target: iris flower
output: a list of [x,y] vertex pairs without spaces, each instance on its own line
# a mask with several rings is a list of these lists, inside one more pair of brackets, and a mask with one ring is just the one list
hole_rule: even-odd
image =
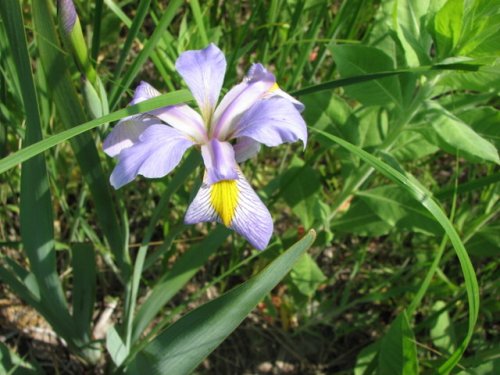
[[[274,75],[268,71],[260,64],[253,64],[243,82],[231,88],[217,105],[225,74],[226,62],[224,55],[213,43],[204,49],[188,51],[181,54],[175,63],[176,69],[185,81],[198,105],[199,113],[185,104],[164,107],[156,110],[122,119],[113,129],[103,143],[103,149],[109,156],[118,158],[118,162],[110,177],[111,186],[117,189],[130,182],[139,174],[148,178],[161,178],[177,166],[186,150],[193,146],[200,148],[205,167],[203,183],[187,210],[184,222],[188,224],[217,221],[232,229],[244,237],[256,248],[262,250],[267,246],[273,231],[273,222],[269,212],[243,175],[238,164],[257,154],[261,144],[272,146],[301,140],[305,148],[307,140],[306,125],[300,113],[305,108],[302,104],[279,88]],[[159,95],[158,91],[146,82],[141,82],[134,94],[132,105]]]

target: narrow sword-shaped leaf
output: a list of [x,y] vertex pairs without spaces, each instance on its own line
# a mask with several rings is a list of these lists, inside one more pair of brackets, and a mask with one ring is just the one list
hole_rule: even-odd
[[444,212],[432,197],[432,193],[411,176],[406,175],[395,169],[386,163],[381,161],[360,148],[338,137],[320,130],[312,129],[325,138],[337,144],[358,156],[375,169],[385,176],[401,186],[431,213],[438,223],[442,226],[449,238],[460,262],[466,287],[469,308],[468,325],[467,334],[461,343],[446,362],[438,369],[438,373],[443,374],[447,374],[456,366],[466,349],[472,337],[479,312],[479,290],[476,275],[474,269],[467,252],[460,238],[452,224]]
[[63,142],[71,139],[90,130],[107,123],[118,120],[124,117],[144,112],[146,112],[166,106],[179,104],[192,100],[191,94],[186,90],[181,90],[171,93],[165,94],[129,107],[119,110],[97,119],[86,122],[37,142],[18,151],[0,160],[0,174],[33,157]]
[[[65,127],[72,127],[79,123],[85,122],[86,117],[70,77],[53,22],[48,0],[33,1],[33,17],[40,58],[46,75],[49,88],[60,118]],[[122,233],[107,179],[101,166],[94,140],[90,134],[83,134],[72,139],[71,144],[85,179],[91,192],[100,226],[109,244],[115,259],[125,279],[130,272],[130,262],[123,239]]]
[[192,311],[172,325],[140,351],[127,367],[126,374],[146,373],[151,375],[168,373],[172,375],[191,373],[203,359],[215,349],[244,319],[263,297],[273,289],[290,270],[300,256],[313,244],[315,237],[315,231],[310,231],[305,237],[273,261],[257,275],[234,289]]

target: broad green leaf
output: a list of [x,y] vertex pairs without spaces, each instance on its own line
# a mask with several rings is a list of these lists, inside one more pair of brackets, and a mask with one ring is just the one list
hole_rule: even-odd
[[500,368],[500,358],[494,358],[496,359],[482,360],[483,363],[473,367],[468,367],[464,370],[457,373],[457,375],[493,375],[497,373]]
[[440,77],[439,84],[446,88],[447,90],[451,89],[462,90],[472,90],[480,92],[486,92],[490,91],[496,93],[500,93],[500,58],[498,58],[490,63],[479,68],[479,70],[475,72],[450,71]]
[[447,374],[456,366],[466,349],[473,335],[479,311],[479,290],[477,280],[474,269],[466,250],[454,227],[440,207],[432,198],[432,194],[411,175],[404,174],[376,158],[365,151],[337,137],[319,130],[314,130],[319,134],[357,155],[372,167],[394,182],[401,186],[415,199],[421,204],[434,216],[436,220],[444,229],[452,244],[460,263],[466,287],[469,311],[467,331],[466,336],[447,361],[440,366],[438,370],[439,374]]
[[490,161],[498,164],[500,161],[497,150],[494,145],[482,137],[470,127],[454,116],[436,103],[428,103],[426,111],[424,115],[424,127],[418,129],[428,140],[451,154],[456,154],[474,162]]
[[406,131],[400,134],[393,147],[391,150],[391,155],[393,155],[395,159],[401,162],[408,161],[415,161],[429,155],[433,154],[439,150],[437,146],[429,142],[421,133]]
[[430,34],[426,31],[426,22],[429,11],[429,4],[430,0],[396,0],[397,11],[393,23],[393,27],[396,31],[403,48],[408,66],[414,67],[421,65],[425,65],[430,63],[429,53],[432,41]]
[[459,113],[458,116],[463,122],[467,124],[478,134],[483,138],[488,140],[494,144],[497,149],[500,149],[500,111],[492,107],[478,107]]
[[436,301],[432,307],[432,311],[437,315],[432,324],[430,331],[430,335],[434,345],[436,347],[442,352],[447,353],[452,353],[456,348],[456,339],[454,327],[452,321],[446,308],[446,303],[443,301]]
[[480,229],[468,242],[468,248],[471,254],[478,257],[492,257],[497,258],[500,254],[500,225],[492,225]]
[[290,279],[299,292],[312,299],[317,289],[326,279],[326,277],[321,270],[313,258],[308,253],[304,253],[297,261],[290,273]]
[[434,21],[434,29],[435,39],[439,60],[453,55],[452,52],[458,44],[461,36],[464,16],[464,0],[448,0],[435,16]]
[[151,375],[167,373],[173,375],[191,373],[205,357],[211,353],[244,319],[264,296],[268,294],[290,270],[298,259],[314,242],[315,234],[313,230],[306,236],[277,258],[258,274],[246,282],[217,298],[197,308],[177,321],[152,341],[134,357],[127,367],[126,373],[131,374],[146,373]]
[[405,191],[397,186],[389,185],[368,190],[362,191],[357,194],[371,209],[382,220],[392,227],[426,233],[427,234],[438,234],[442,233],[442,229],[430,214],[419,204],[409,197]]
[[407,314],[403,311],[392,323],[388,331],[381,340],[378,356],[378,361],[377,374],[396,374],[407,375],[418,374],[418,363],[417,352],[414,334],[409,324]]
[[355,199],[349,206],[347,212],[335,219],[332,223],[332,230],[335,232],[340,232],[348,234],[357,234],[361,236],[380,236],[388,234],[393,228],[391,225],[384,221],[361,199]]
[[295,157],[291,162],[289,168],[281,177],[281,189],[283,197],[294,213],[299,218],[306,229],[311,229],[317,216],[316,214],[320,211],[318,196],[320,192],[321,183],[315,170],[308,166],[301,160]]
[[[380,50],[372,47],[357,45],[338,45],[331,48],[333,57],[342,78],[349,77],[366,75],[372,73],[392,71],[395,68],[393,60],[386,54]],[[379,105],[388,106],[393,104],[400,108],[402,101],[402,96],[400,84],[397,77],[392,76],[344,88],[347,94],[356,99],[365,105]]]

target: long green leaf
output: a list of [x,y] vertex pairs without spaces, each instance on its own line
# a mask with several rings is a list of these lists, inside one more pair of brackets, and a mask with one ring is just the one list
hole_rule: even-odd
[[315,232],[311,231],[306,236],[277,258],[256,276],[225,294],[189,313],[172,325],[144,348],[129,364],[126,373],[131,374],[163,374],[167,373],[171,375],[191,373],[204,358],[209,354],[236,328],[258,303],[290,270],[299,257],[313,244],[315,237]]
[[[40,57],[50,90],[60,118],[64,126],[69,128],[86,121],[86,116],[71,79],[64,56],[61,50],[60,45],[53,22],[49,4],[47,0],[33,1],[33,17]],[[82,134],[79,136],[71,139],[71,144],[85,179],[91,192],[100,226],[110,246],[115,259],[122,273],[122,277],[126,279],[130,271],[130,263],[127,250],[122,237],[122,232],[114,205],[109,184],[102,168],[94,140],[90,134]]]
[[134,320],[132,341],[136,341],[156,315],[163,307],[194,275],[203,266],[207,260],[221,245],[226,239],[228,235],[229,231],[220,225],[216,230],[212,231],[203,241],[196,245],[191,247],[180,257],[169,271],[155,286],[145,302],[141,306]]
[[124,117],[140,113],[149,111],[166,106],[183,103],[192,100],[192,95],[186,90],[180,90],[174,92],[168,93],[112,113],[97,119],[86,122],[37,142],[18,151],[0,160],[0,174],[33,157],[40,154],[49,149],[61,143],[106,123],[118,120]]
[[[28,161],[22,166],[21,181],[21,234],[24,250],[30,260],[31,269],[36,278],[41,290],[42,303],[56,316],[62,318],[61,329],[66,335],[66,339],[71,339],[73,335],[72,329],[68,324],[69,313],[57,272],[54,245],[53,220],[52,204],[46,167],[44,157],[40,155]],[[41,124],[37,99],[24,28],[20,3],[15,0],[1,1],[0,9],[10,44],[20,85],[26,119],[25,145],[30,145],[42,139]]]
[[472,337],[479,312],[479,292],[476,275],[474,269],[467,252],[460,238],[452,224],[444,212],[432,197],[432,193],[419,183],[416,179],[411,176],[405,175],[392,167],[376,158],[360,148],[335,136],[317,129],[312,129],[327,139],[337,144],[358,156],[375,169],[385,176],[401,186],[426,208],[443,228],[448,236],[454,248],[461,265],[467,293],[469,309],[468,324],[468,328],[466,336],[456,350],[444,364],[439,369],[439,374],[447,374],[456,366],[466,349]]

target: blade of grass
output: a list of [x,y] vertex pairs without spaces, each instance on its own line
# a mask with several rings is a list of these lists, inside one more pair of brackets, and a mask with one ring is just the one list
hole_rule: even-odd
[[115,108],[119,101],[123,93],[127,90],[134,79],[162,37],[165,30],[171,23],[178,9],[182,4],[183,0],[174,0],[169,3],[153,33],[150,39],[145,42],[144,47],[127,71],[124,77],[118,82],[117,81],[111,91],[110,100],[110,107],[112,111]]
[[202,12],[198,0],[192,0],[188,3],[190,4],[194,19],[202,40],[202,42],[204,46],[208,45],[209,41],[207,35],[203,18]]
[[291,95],[296,96],[301,96],[311,94],[317,92],[360,83],[392,76],[409,73],[420,73],[422,74],[434,71],[447,70],[453,70],[476,71],[480,68],[481,65],[467,64],[452,64],[448,65],[443,65],[423,66],[412,68],[393,70],[395,71],[389,71],[373,73],[333,80],[301,89],[291,92]]
[[466,349],[472,337],[478,316],[479,308],[479,292],[476,275],[474,269],[467,252],[460,238],[452,224],[441,208],[432,197],[432,193],[411,176],[405,175],[392,167],[386,163],[379,160],[360,148],[340,138],[317,129],[312,129],[316,132],[328,140],[337,144],[358,156],[379,172],[388,178],[401,186],[426,208],[443,228],[452,244],[461,265],[467,293],[469,311],[468,322],[468,327],[466,336],[456,350],[450,357],[437,371],[441,374],[447,374],[456,366]]
[[93,33],[92,37],[91,50],[91,59],[95,66],[97,63],[98,55],[100,47],[101,33],[101,24],[102,16],[103,0],[95,0],[95,9],[93,17],[94,19]]
[[148,13],[151,0],[141,0],[137,8],[136,14],[130,27],[127,34],[127,37],[123,45],[118,62],[114,70],[113,82],[116,82],[122,71],[127,57],[129,53],[132,46],[133,40],[137,37],[141,27],[145,18]]
[[184,103],[192,100],[192,95],[186,90],[181,90],[156,97],[140,103],[117,111],[66,130],[26,147],[0,160],[0,174],[33,157],[61,143],[106,123],[116,121],[124,117],[157,109],[166,106]]

